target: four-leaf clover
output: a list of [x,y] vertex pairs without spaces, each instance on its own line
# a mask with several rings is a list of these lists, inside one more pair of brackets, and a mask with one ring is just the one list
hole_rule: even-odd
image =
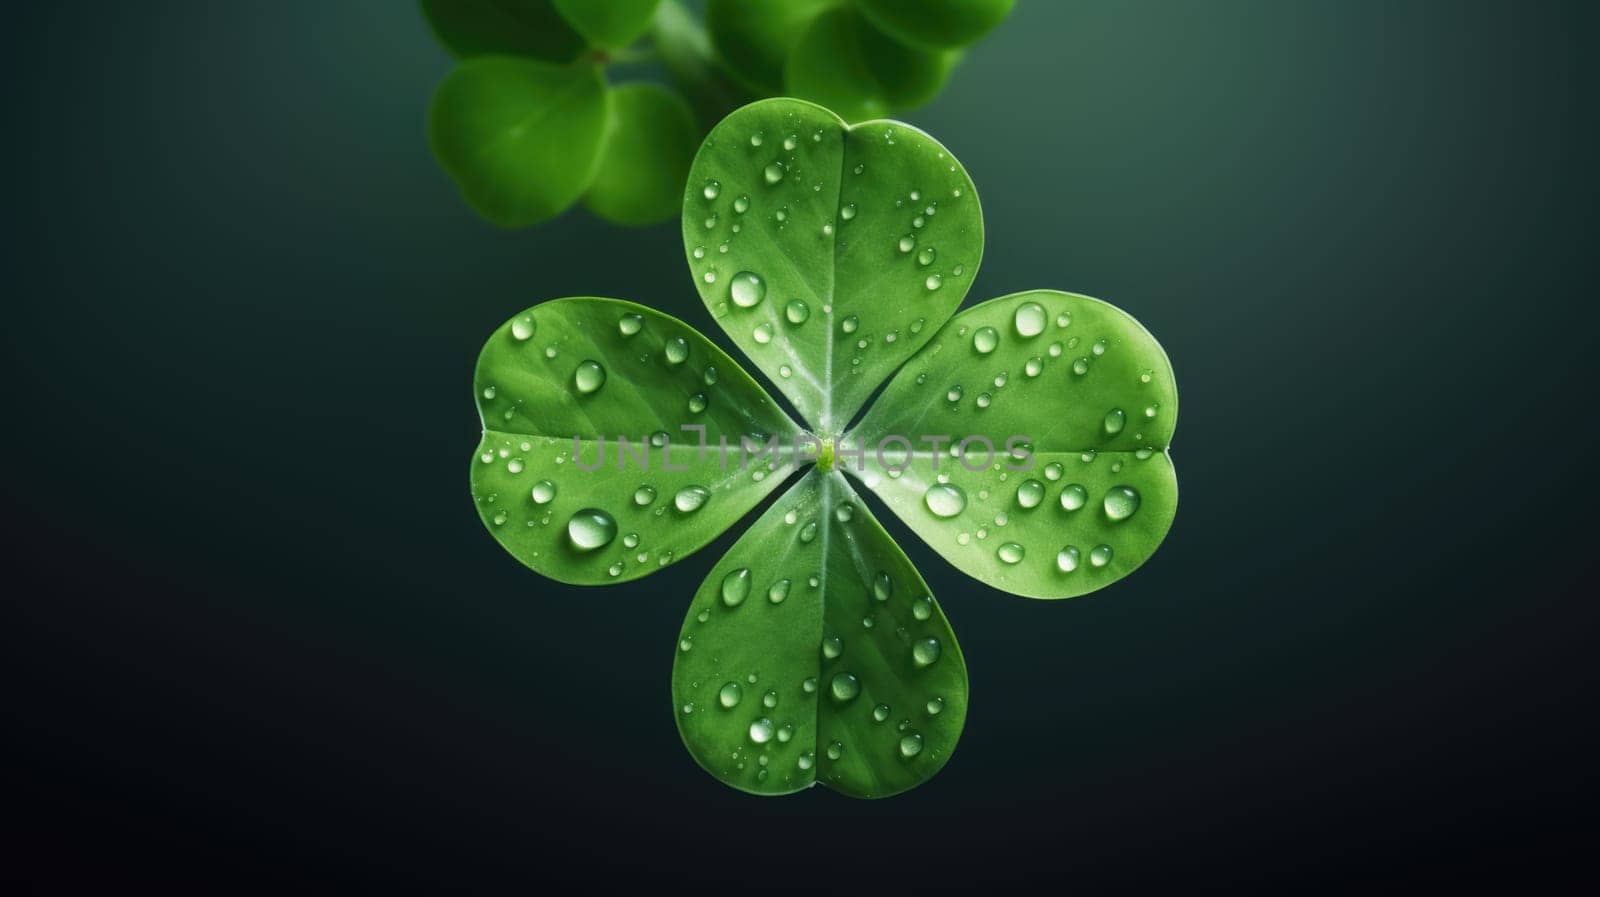
[[928,135],[895,121],[848,124],[825,109],[796,99],[773,99],[739,109],[711,131],[694,161],[684,199],[683,233],[694,282],[717,321],[802,418],[798,423],[733,359],[688,325],[641,305],[601,298],[556,299],[519,314],[493,333],[479,359],[474,386],[485,429],[471,468],[474,497],[486,526],[514,556],[545,576],[579,585],[639,578],[697,551],[754,508],[798,466],[810,465],[714,566],[694,596],[673,650],[672,709],[685,744],[700,765],[727,784],[757,794],[787,794],[820,783],[856,798],[890,796],[928,780],[948,760],[963,727],[967,702],[966,664],[949,623],[922,577],[859,497],[866,488],[951,563],[993,587],[1037,599],[1079,596],[1124,577],[1150,557],[1172,523],[1178,492],[1168,449],[1178,409],[1173,373],[1163,350],[1137,320],[1092,298],[1042,289],[993,299],[954,315],[982,259],[983,223],[976,190],[956,159]]

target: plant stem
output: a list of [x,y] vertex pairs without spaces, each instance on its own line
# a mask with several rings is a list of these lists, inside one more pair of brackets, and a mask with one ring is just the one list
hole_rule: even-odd
[[753,99],[720,71],[713,47],[703,26],[676,0],[661,0],[649,33],[656,55],[675,83],[689,99],[704,128],[708,129],[728,113]]

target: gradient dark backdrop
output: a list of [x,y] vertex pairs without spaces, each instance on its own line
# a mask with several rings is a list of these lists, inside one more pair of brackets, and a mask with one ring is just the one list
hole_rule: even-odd
[[449,65],[409,2],[262,3],[31,4],[7,14],[6,360],[10,413],[2,486],[9,520],[7,743],[7,875],[59,885],[100,875],[220,884],[288,880],[511,886],[590,875],[848,891],[857,885],[1039,881],[1062,887],[1227,881],[1278,885],[1583,875],[1595,841],[1593,550],[1593,331],[1587,328],[1594,213],[1593,15],[1583,3],[1029,0],[970,55],[943,96],[907,118],[944,140],[973,174],[987,211],[988,251],[969,302],[1033,286],[1078,290],[1113,301],[1144,321],[1171,352],[1184,400],[1174,451],[1184,498],[1168,542],[1140,573],[1090,598],[1054,604],[1003,596],[965,577],[908,536],[906,546],[946,606],[971,665],[972,709],[959,751],[935,781],[892,801],[854,802],[823,790],[767,801],[736,794],[700,772],[680,745],[667,705],[672,643],[688,597],[728,540],[647,580],[607,589],[566,588],[528,573],[481,530],[466,479],[477,430],[469,374],[483,337],[516,309],[564,294],[616,295],[658,305],[713,333],[688,277],[676,225],[626,232],[577,213],[529,232],[497,232],[472,217],[429,157],[421,126],[429,92]]

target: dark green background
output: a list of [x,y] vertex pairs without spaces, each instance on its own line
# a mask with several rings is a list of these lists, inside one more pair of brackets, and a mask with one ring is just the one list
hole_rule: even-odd
[[1148,325],[1170,351],[1184,400],[1174,451],[1184,499],[1167,544],[1140,573],[1093,597],[1057,604],[1006,597],[965,577],[907,535],[904,544],[945,605],[971,665],[972,713],[955,759],[928,785],[887,802],[853,802],[823,790],[767,801],[732,792],[696,768],[675,733],[666,691],[674,637],[689,595],[729,539],[647,580],[607,589],[566,588],[526,571],[481,530],[466,485],[477,429],[470,368],[484,335],[517,310],[548,298],[585,293],[649,302],[715,332],[690,283],[676,224],[630,232],[577,213],[529,232],[497,232],[473,218],[429,157],[421,123],[430,90],[450,65],[409,2],[292,3],[29,4],[7,14],[5,344],[10,409],[3,490],[10,524],[8,742],[24,754],[7,768],[13,875],[60,883],[94,875],[236,884],[281,879],[528,887],[580,875],[847,891],[869,879],[900,886],[1031,880],[1052,886],[1343,883],[1566,873],[1595,836],[1593,526],[1592,298],[1595,16],[1584,3],[1029,0],[967,59],[936,103],[907,117],[948,144],[974,177],[987,214],[988,250],[969,302],[1034,286],[1080,291],[1118,303]]

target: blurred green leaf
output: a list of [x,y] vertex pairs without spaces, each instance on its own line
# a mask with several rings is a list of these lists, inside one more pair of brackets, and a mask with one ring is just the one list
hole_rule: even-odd
[[847,120],[859,121],[887,115],[891,110],[915,107],[933,98],[943,86],[956,58],[954,52],[917,49],[886,36],[852,8],[838,8],[824,13],[812,21],[790,53],[784,72],[787,94],[825,105]]
[[713,44],[728,71],[738,80],[756,92],[769,95],[782,92],[784,61],[810,21],[841,0],[709,0],[706,9],[706,25]]
[[529,56],[549,61],[565,63],[576,60],[586,48],[585,39],[567,24],[550,0],[421,0],[422,9],[436,36],[455,56],[462,57],[496,54]]
[[456,67],[439,85],[429,111],[428,129],[431,146],[442,167],[456,182],[464,198],[483,217],[502,227],[522,227],[545,221],[570,206],[588,188],[595,171],[607,122],[607,89],[596,66],[558,66],[536,61],[493,56],[467,60]]
[[555,7],[568,24],[595,46],[610,49],[616,49],[629,45],[647,30],[659,0],[553,0]]
[[934,49],[947,49],[964,47],[976,41],[998,24],[1008,15],[1014,4],[1014,0],[855,0],[857,7],[885,32],[904,42]]
[[623,225],[644,225],[672,218],[681,211],[685,179],[701,136],[690,109],[679,94],[651,83],[621,85],[611,91],[611,118],[598,169],[583,202],[594,214]]

